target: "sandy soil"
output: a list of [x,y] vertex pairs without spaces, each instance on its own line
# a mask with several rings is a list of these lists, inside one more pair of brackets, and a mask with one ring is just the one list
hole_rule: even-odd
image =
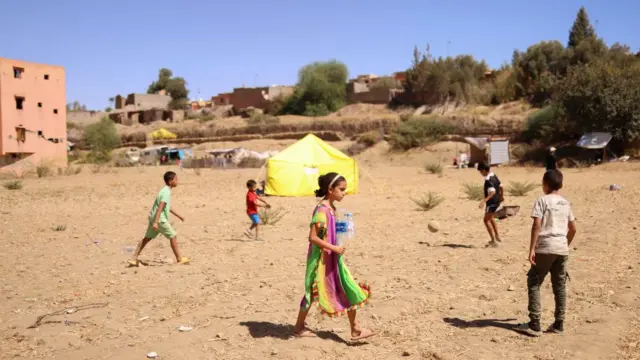
[[[442,177],[425,174],[422,164],[439,158],[450,159],[456,146],[444,144],[436,152],[387,155],[382,147],[361,154],[361,190],[343,202],[343,206],[355,212],[358,234],[347,250],[346,260],[357,279],[372,283],[372,303],[358,313],[363,324],[381,332],[367,344],[350,345],[347,318],[327,319],[313,312],[308,321],[321,337],[314,339],[289,338],[303,290],[307,224],[315,201],[311,198],[270,198],[273,205],[289,211],[283,221],[266,229],[265,242],[244,241],[239,235],[249,222],[244,213],[244,182],[257,174],[258,169],[185,171],[179,173],[180,186],[173,193],[173,208],[184,215],[187,222],[175,224],[183,252],[193,258],[191,266],[174,266],[168,242],[159,238],[141,256],[150,266],[126,269],[127,247],[134,246],[144,233],[149,207],[162,184],[161,175],[167,168],[114,169],[94,174],[88,167],[80,175],[25,180],[22,191],[0,190],[2,241],[0,327],[0,359],[142,359],[152,350],[165,359],[543,359],[640,359],[639,236],[640,165],[620,164],[582,170],[565,170],[565,195],[571,200],[579,222],[579,233],[571,254],[568,310],[565,335],[530,339],[511,330],[514,325],[526,319],[526,280],[530,206],[540,190],[521,198],[507,197],[507,204],[523,206],[519,215],[499,223],[506,244],[498,249],[483,249],[487,237],[476,202],[464,199],[460,189],[464,182],[482,182],[476,171],[447,169]],[[446,202],[430,212],[418,212],[409,198],[430,190],[442,193]],[[502,168],[495,170],[503,181],[540,181],[542,169]],[[548,282],[543,288],[544,326],[552,322],[553,296]],[[426,223],[436,219],[442,228],[436,235],[428,232]],[[36,328],[29,328],[39,316],[58,311],[59,315],[44,318]],[[611,182],[624,185],[622,192],[611,192],[606,189]],[[179,333],[180,325],[193,326],[192,332]],[[65,309],[78,310],[67,315]]]

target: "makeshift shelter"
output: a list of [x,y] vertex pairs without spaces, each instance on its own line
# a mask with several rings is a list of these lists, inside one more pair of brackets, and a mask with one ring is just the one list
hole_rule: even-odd
[[176,139],[177,135],[163,128],[154,131],[148,134],[154,139],[164,140],[169,139]]
[[469,164],[476,164],[482,162],[487,162],[491,165],[503,164],[510,162],[509,141],[507,138],[482,138],[466,137],[465,140],[470,145],[470,153]]
[[312,134],[310,134],[271,158],[267,162],[267,177],[265,193],[269,195],[282,196],[311,196],[318,187],[318,176],[334,171],[344,176],[347,181],[347,193],[356,193],[358,188],[358,169],[356,161]]
[[[602,150],[602,162],[607,161],[607,147],[609,143],[612,139],[612,134],[603,132],[591,132],[583,135],[577,143],[577,146],[584,149],[593,150]],[[611,154],[615,159],[615,154],[611,153]]]

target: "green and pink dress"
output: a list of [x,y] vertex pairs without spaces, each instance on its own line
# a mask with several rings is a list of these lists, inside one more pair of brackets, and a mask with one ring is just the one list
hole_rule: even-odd
[[[339,316],[364,305],[368,302],[371,293],[370,288],[367,284],[360,284],[355,281],[344,263],[342,255],[324,250],[310,243],[308,252],[305,281],[305,295],[301,302],[301,309],[306,310],[316,301],[321,312],[331,317]],[[318,224],[319,230],[318,237],[331,244],[336,246],[336,228],[334,210],[323,204],[319,204],[315,209],[312,220],[311,225]]]

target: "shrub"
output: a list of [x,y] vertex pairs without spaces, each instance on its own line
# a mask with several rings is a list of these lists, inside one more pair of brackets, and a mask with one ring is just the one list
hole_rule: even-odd
[[532,141],[537,140],[546,143],[550,143],[561,139],[567,135],[563,130],[566,128],[564,120],[564,116],[561,108],[556,105],[549,105],[537,111],[530,115],[527,121],[526,129],[524,134],[526,141]]
[[429,191],[428,193],[424,194],[421,198],[417,199],[410,199],[418,206],[420,210],[425,211],[429,211],[433,209],[439,205],[444,201],[444,198],[438,194],[434,192]]
[[441,121],[433,117],[417,117],[401,124],[395,131],[390,138],[390,142],[394,149],[406,150],[431,144],[440,141],[444,135],[452,133],[454,128],[451,124]]
[[531,182],[519,182],[515,181],[511,182],[507,190],[508,193],[513,196],[526,196],[530,192],[537,188],[539,186],[535,183]]
[[466,183],[464,184],[463,185],[463,191],[466,195],[468,199],[476,201],[481,201],[484,197],[484,191],[483,186],[479,184]]
[[19,190],[23,188],[23,184],[21,180],[12,180],[14,181],[9,181],[4,183],[3,186],[8,190]]
[[36,167],[36,172],[38,177],[41,178],[47,177],[52,175],[53,173],[52,169],[45,165],[40,165]]
[[98,164],[107,162],[111,160],[111,151],[121,145],[121,140],[119,136],[115,125],[112,120],[107,117],[103,117],[99,122],[87,126],[85,133],[85,143],[90,147],[91,151],[87,158],[87,162]]
[[65,168],[58,168],[58,176],[63,176],[63,175],[67,176],[76,175],[82,172],[82,167],[75,167],[69,166]]
[[363,144],[368,147],[374,146],[376,144],[382,139],[380,132],[381,131],[373,130],[362,134],[358,137],[357,143],[359,144]]
[[261,220],[264,225],[274,225],[280,221],[288,213],[284,209],[280,208],[276,209],[268,208],[261,208],[259,211],[259,216]]
[[442,163],[430,163],[425,166],[425,170],[430,173],[433,174],[442,174],[443,172],[443,168],[441,164]]

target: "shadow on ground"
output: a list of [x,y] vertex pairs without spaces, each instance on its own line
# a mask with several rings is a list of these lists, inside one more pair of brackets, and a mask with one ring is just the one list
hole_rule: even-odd
[[[286,340],[294,338],[293,334],[294,326],[287,324],[278,324],[269,322],[250,321],[246,322],[241,322],[240,325],[247,327],[251,336],[254,338],[264,338],[268,337],[277,339]],[[330,340],[350,346],[358,346],[366,343],[361,342],[350,342],[346,341],[335,333],[328,331],[317,331],[316,334],[318,338],[325,340]]]

